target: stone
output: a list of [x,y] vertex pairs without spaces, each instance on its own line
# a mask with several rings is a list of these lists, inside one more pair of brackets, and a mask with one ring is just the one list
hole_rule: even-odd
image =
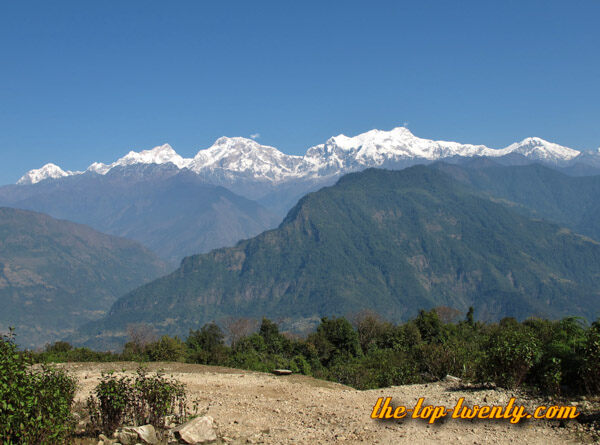
[[443,380],[446,382],[450,382],[455,383],[461,382],[461,379],[459,378],[448,374],[448,376],[447,374]]
[[137,427],[132,427],[131,430],[137,434],[138,440],[135,442],[141,442],[144,444],[156,445],[159,444],[159,440],[157,436],[154,428],[151,424]]
[[138,441],[138,436],[137,432],[133,431],[131,427],[124,427],[117,430],[114,435],[115,439],[120,443],[124,445],[135,445]]
[[274,369],[272,372],[273,374],[278,375],[288,375],[292,374],[292,371],[287,369]]
[[214,427],[214,419],[210,416],[204,416],[195,418],[173,429],[174,436],[179,440],[187,444],[203,444],[215,442],[217,439],[216,433]]

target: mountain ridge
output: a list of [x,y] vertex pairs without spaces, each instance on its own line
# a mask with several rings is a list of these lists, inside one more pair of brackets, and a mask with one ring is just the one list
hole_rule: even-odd
[[166,265],[152,253],[136,242],[100,233],[87,226],[53,218],[42,213],[0,206],[0,308],[0,331],[7,330],[10,325],[15,327],[19,344],[28,347],[42,346],[46,342],[59,339],[75,329],[78,325],[101,316],[117,298],[126,292],[167,272]]
[[336,184],[304,196],[277,228],[227,248],[185,258],[177,270],[125,295],[116,302],[105,319],[87,325],[74,340],[80,342],[115,341],[124,331],[127,323],[142,322],[153,324],[161,332],[182,335],[206,322],[229,316],[266,317],[283,320],[283,324],[313,322],[322,316],[343,315],[363,309],[373,309],[396,321],[415,315],[415,310],[442,305],[464,310],[473,305],[481,318],[575,315],[588,315],[600,311],[600,243],[543,220],[534,220],[484,196],[442,172],[425,165],[398,171],[371,169],[343,176]]
[[179,169],[186,169],[205,177],[214,173],[232,177],[239,175],[258,181],[277,183],[294,180],[311,179],[320,179],[370,167],[385,167],[388,163],[416,160],[432,161],[459,156],[463,157],[484,156],[496,158],[518,153],[528,159],[558,165],[572,163],[579,159],[589,163],[589,156],[600,162],[600,153],[590,153],[574,150],[533,136],[500,149],[495,149],[484,146],[447,141],[437,141],[416,137],[406,127],[398,127],[389,131],[373,130],[351,137],[342,134],[329,138],[326,142],[309,148],[303,156],[288,155],[271,146],[260,144],[254,140],[241,137],[220,137],[211,147],[199,150],[193,158],[182,158],[168,143],[149,150],[131,152],[109,165],[94,161],[85,171],[64,171],[54,164],[48,164],[38,169],[31,170],[21,177],[17,184],[31,184],[50,179],[57,179],[67,176],[94,173],[104,175],[114,168],[139,164],[159,164],[171,163]]

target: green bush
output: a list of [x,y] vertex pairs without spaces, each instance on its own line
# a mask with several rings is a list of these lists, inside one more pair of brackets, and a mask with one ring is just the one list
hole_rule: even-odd
[[542,352],[539,342],[534,333],[529,327],[521,325],[515,322],[510,321],[505,323],[500,323],[498,330],[491,335],[489,343],[486,348],[485,357],[482,363],[482,377],[487,380],[495,382],[500,385],[511,388],[516,388],[523,382],[527,374],[541,358]]
[[194,363],[217,365],[224,363],[227,358],[228,351],[224,344],[224,334],[216,323],[210,323],[195,331],[191,330],[185,343],[188,355],[188,361]]
[[591,328],[588,331],[585,345],[583,351],[583,361],[584,363],[581,371],[586,389],[589,393],[596,394],[600,394],[600,320],[593,323]]
[[76,389],[76,381],[64,372],[44,365],[39,369],[35,370],[31,368],[32,361],[25,355],[17,351],[12,332],[7,335],[2,335],[0,339],[0,436],[5,444],[53,444],[64,443],[71,432],[74,425],[71,409]]
[[139,368],[135,378],[124,375],[119,376],[112,372],[102,374],[101,381],[96,387],[93,395],[88,398],[87,405],[93,429],[109,435],[122,425],[136,425],[151,424],[159,429],[165,427],[165,416],[174,416],[176,421],[182,421],[187,415],[185,385],[173,379],[168,379],[160,372],[148,376],[143,368]]
[[145,346],[144,353],[147,358],[151,361],[184,361],[186,354],[186,345],[177,337],[172,337],[165,335],[158,340],[158,341],[150,343]]

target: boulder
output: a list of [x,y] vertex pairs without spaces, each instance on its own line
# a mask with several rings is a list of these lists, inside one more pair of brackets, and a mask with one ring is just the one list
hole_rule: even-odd
[[145,444],[155,445],[159,444],[159,440],[157,436],[154,427],[149,424],[144,426],[132,427],[131,430],[136,433],[137,433],[138,441],[136,441]]
[[214,421],[212,417],[208,416],[201,417],[198,417],[178,426],[172,430],[175,438],[187,444],[205,444],[215,442],[217,439],[216,433],[214,427]]
[[117,429],[113,435],[115,440],[124,445],[135,445],[138,441],[138,436],[137,432],[133,431],[132,427],[125,427]]

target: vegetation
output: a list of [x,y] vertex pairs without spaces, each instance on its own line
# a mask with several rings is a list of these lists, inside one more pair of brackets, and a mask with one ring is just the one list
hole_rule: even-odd
[[39,369],[32,369],[30,358],[17,350],[12,333],[6,335],[0,337],[0,437],[4,444],[58,444],[65,443],[65,438],[68,437],[74,425],[71,409],[77,383],[65,373],[44,365]]
[[[367,389],[406,384],[436,381],[449,374],[474,383],[492,383],[509,388],[524,387],[535,392],[555,395],[600,394],[600,321],[589,326],[582,318],[570,317],[555,321],[532,318],[519,322],[512,318],[505,318],[496,324],[475,321],[472,307],[464,315],[444,306],[427,311],[422,311],[413,319],[405,323],[395,324],[385,321],[374,312],[364,311],[353,317],[351,322],[345,318],[323,318],[315,331],[303,338],[280,332],[277,324],[264,317],[256,331],[240,335],[236,328],[243,326],[245,332],[252,323],[246,319],[228,322],[228,333],[212,322],[195,331],[191,330],[185,342],[175,337],[164,336],[159,339],[141,344],[135,343],[146,338],[132,331],[137,340],[128,343],[122,354],[109,354],[112,360],[164,361],[169,360],[231,367],[268,372],[276,368],[288,368],[294,372],[343,383],[359,389]],[[70,360],[76,350],[61,344],[47,346],[47,351],[34,355],[39,360]],[[95,353],[88,350],[76,357],[93,357]],[[228,345],[227,338],[236,340]]]
[[12,326],[17,329],[19,346],[29,348],[42,346],[50,338],[59,339],[68,335],[83,322],[95,319],[108,310],[113,302],[121,295],[166,272],[165,264],[152,253],[136,242],[104,234],[82,225],[55,219],[43,214],[17,209],[0,207],[0,296],[0,331]]
[[185,258],[178,270],[122,297],[113,306],[107,318],[84,327],[78,341],[99,348],[114,348],[118,339],[115,335],[128,323],[160,324],[169,319],[165,334],[182,336],[207,322],[243,313],[245,317],[283,319],[282,328],[287,329],[285,318],[317,320],[324,316],[341,315],[369,308],[397,322],[416,316],[418,308],[449,306],[464,312],[472,305],[481,319],[496,320],[506,317],[521,319],[533,313],[546,319],[572,315],[596,318],[600,312],[600,243],[548,222],[533,219],[456,181],[441,171],[421,165],[399,171],[369,170],[344,176],[337,184],[303,197],[278,228],[240,242],[235,246]]
[[113,372],[103,373],[100,383],[96,386],[94,395],[90,396],[87,402],[87,408],[90,414],[92,429],[110,435],[119,427],[123,425],[141,425],[150,424],[159,428],[164,428],[166,416],[172,416],[172,421],[179,422],[187,416],[185,385],[173,379],[166,378],[163,374],[147,375],[143,368],[139,368],[135,378],[125,375],[118,375]]

